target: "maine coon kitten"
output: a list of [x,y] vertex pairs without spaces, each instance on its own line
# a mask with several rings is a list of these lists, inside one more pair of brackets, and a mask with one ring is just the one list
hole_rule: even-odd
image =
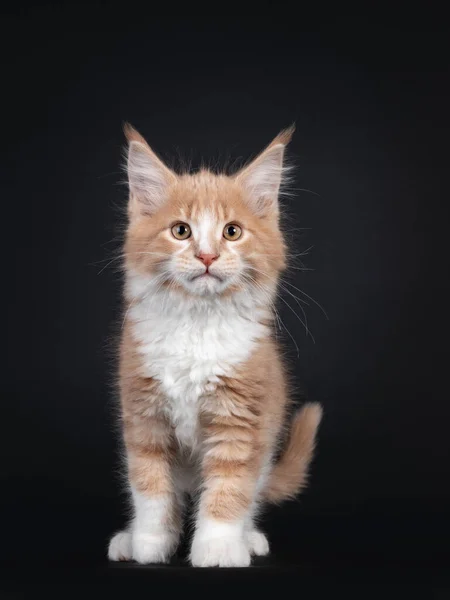
[[110,560],[134,560],[142,564],[167,562],[177,547],[182,526],[184,495],[192,494],[197,504],[190,559],[193,566],[248,567],[252,555],[265,555],[270,551],[266,537],[254,524],[262,502],[277,502],[293,496],[304,486],[321,415],[320,404],[306,404],[293,418],[287,438],[282,434],[289,400],[281,356],[273,335],[273,312],[278,276],[285,267],[285,246],[279,224],[278,196],[283,174],[283,155],[294,129],[282,131],[256,159],[233,176],[217,175],[205,170],[192,174],[176,175],[157,157],[140,134],[128,125],[125,132],[128,140],[129,220],[124,251],[126,312],[121,345],[120,388],[124,438],[134,516],[126,530],[116,534],[109,543]]

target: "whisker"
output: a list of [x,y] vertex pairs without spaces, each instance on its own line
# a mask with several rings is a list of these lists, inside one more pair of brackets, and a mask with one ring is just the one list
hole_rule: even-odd
[[118,256],[111,259],[107,258],[108,259],[103,259],[90,264],[90,266],[96,266],[103,262],[108,261],[106,265],[96,274],[100,275],[110,264],[127,256],[135,255],[145,255],[158,256],[165,257],[170,255],[166,253],[156,252],[129,252],[127,253],[123,253]]
[[313,298],[307,294],[305,292],[289,282],[285,280],[283,282],[295,289],[301,293],[314,303],[322,312],[326,318],[328,321],[329,319],[327,313],[323,307]]
[[311,335],[312,339],[314,340],[314,339],[308,328],[307,316],[303,308],[300,303],[301,301],[300,299],[288,290],[287,289],[283,287],[284,290],[291,296],[292,296],[297,303],[304,317],[305,322],[304,323],[306,334],[306,336]]
[[[248,268],[255,271],[260,273],[268,278],[272,281],[277,281],[273,278],[268,274],[263,271],[251,266],[248,267]],[[286,291],[286,292],[291,293],[291,292],[284,287],[283,283],[284,283],[288,283],[280,278],[277,282],[277,285]],[[309,304],[305,301],[296,297],[299,302],[301,302],[306,305],[309,306]],[[282,284],[281,282],[282,280],[283,282]]]
[[276,317],[279,318],[279,315],[274,303],[267,290],[263,288],[263,286],[258,283],[254,278],[247,274],[241,274],[241,277],[246,280],[251,282],[252,285],[256,287],[264,294],[272,309],[273,310]]
[[314,344],[315,344],[315,339],[313,335],[309,332],[307,327],[304,322],[296,312],[286,300],[281,296],[279,296],[282,301],[286,304],[297,318],[302,324],[304,326],[307,333],[308,335],[308,332],[310,336]]
[[290,309],[295,315],[305,328],[306,334],[310,336],[314,344],[315,343],[315,339],[308,327],[306,315],[302,307],[299,302],[302,301],[294,295],[290,291],[283,287],[284,290],[288,293],[296,300],[299,305],[300,309],[301,309],[305,319],[305,323],[291,306],[279,293],[275,295],[280,298]]
[[[327,313],[323,307],[317,301],[302,290],[285,279],[280,279],[283,283],[288,285],[295,289],[306,297],[318,307],[322,312],[328,321],[329,319]],[[264,275],[270,279],[273,280],[270,275],[254,267],[250,266],[249,268],[258,272]],[[301,300],[303,303],[307,304],[305,301]]]
[[[306,335],[310,335],[315,344],[315,339],[308,327],[306,314],[300,302],[308,306],[308,303],[294,294],[283,285],[284,284],[290,285],[294,289],[295,289],[310,299],[313,303],[317,305],[324,314],[328,320],[328,316],[326,312],[320,304],[307,294],[289,282],[285,280],[278,281],[278,286],[294,298],[299,306],[305,319],[305,323],[285,300],[281,295],[278,295],[283,302],[289,306],[292,311],[302,323],[305,327]],[[261,270],[251,266],[247,268],[258,272],[267,277],[272,281],[276,281],[270,275]]]
[[305,250],[298,254],[297,256],[304,256],[308,254],[314,247],[314,245],[312,245]]
[[265,290],[261,284],[260,284],[250,276],[247,276],[254,286],[260,289],[267,297],[278,323],[278,327],[281,329],[280,322],[283,327],[293,342],[296,349],[297,354],[297,358],[299,358],[299,349],[297,344],[294,338],[285,324],[278,312],[273,302],[270,298],[269,293]]
[[295,188],[295,187],[291,189],[295,192],[305,192],[310,193],[321,198],[323,197],[318,193],[308,189],[304,188]]
[[99,275],[114,262],[115,262],[123,257],[117,257],[112,259],[107,262],[107,264],[103,266],[99,272],[96,274]]

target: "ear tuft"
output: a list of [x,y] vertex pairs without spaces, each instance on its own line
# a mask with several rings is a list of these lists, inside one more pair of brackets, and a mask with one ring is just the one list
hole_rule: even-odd
[[268,148],[269,148],[278,144],[281,144],[285,146],[289,144],[292,139],[294,133],[296,128],[294,122],[293,124],[281,131],[280,132],[269,145]]
[[144,137],[129,123],[125,122],[123,125],[123,131],[128,143],[135,141],[139,142],[146,146],[148,145]]

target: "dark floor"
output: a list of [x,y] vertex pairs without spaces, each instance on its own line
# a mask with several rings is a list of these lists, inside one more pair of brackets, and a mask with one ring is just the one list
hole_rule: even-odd
[[305,598],[328,597],[337,594],[346,598],[450,598],[449,525],[443,513],[392,515],[381,514],[299,515],[298,505],[292,504],[269,513],[265,520],[265,529],[270,536],[272,552],[270,557],[255,560],[254,565],[247,569],[193,569],[186,562],[186,543],[169,566],[145,566],[123,563],[108,563],[104,555],[105,534],[111,515],[89,522],[87,512],[84,530],[78,519],[74,522],[70,549],[67,532],[50,528],[45,532],[45,520],[36,525],[34,533],[26,543],[22,539],[13,544],[13,552],[2,561],[3,571],[0,586],[1,598],[32,598],[38,589],[55,598],[79,597],[84,598],[122,597],[141,589],[150,595],[160,591],[166,594],[198,590],[209,594],[265,591],[272,594],[287,594]]
[[246,569],[194,569],[185,565],[145,566],[122,564],[109,565],[104,562],[90,564],[71,562],[39,567],[25,563],[19,568],[6,572],[0,585],[0,598],[34,598],[37,591],[46,591],[46,597],[65,598],[73,597],[81,598],[128,597],[135,591],[152,594],[161,592],[165,594],[203,591],[206,595],[209,589],[215,595],[245,592],[266,592],[272,595],[289,593],[297,597],[308,598],[326,597],[337,595],[347,598],[416,598],[439,599],[450,598],[450,572],[448,566],[405,561],[389,562],[379,561],[375,557],[370,561],[363,561],[356,555],[352,559],[329,562],[301,561],[296,565],[284,565],[275,561],[257,561],[255,565]]

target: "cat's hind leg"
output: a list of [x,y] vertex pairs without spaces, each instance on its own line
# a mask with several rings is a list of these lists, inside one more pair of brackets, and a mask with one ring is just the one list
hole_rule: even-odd
[[114,561],[130,561],[132,558],[132,538],[131,531],[127,530],[123,530],[118,532],[114,534],[109,543],[108,552],[108,556],[109,560]]
[[244,533],[245,541],[249,551],[252,556],[265,556],[269,554],[269,543],[267,537],[263,532],[259,530],[255,523],[257,517],[262,507],[261,498],[262,491],[266,485],[271,471],[273,467],[273,463],[272,458],[273,452],[269,450],[261,467],[256,485],[255,496],[245,522]]
[[259,530],[252,524],[251,528],[246,529],[244,535],[247,547],[251,555],[258,556],[265,556],[269,554],[269,543],[267,538],[265,534]]

